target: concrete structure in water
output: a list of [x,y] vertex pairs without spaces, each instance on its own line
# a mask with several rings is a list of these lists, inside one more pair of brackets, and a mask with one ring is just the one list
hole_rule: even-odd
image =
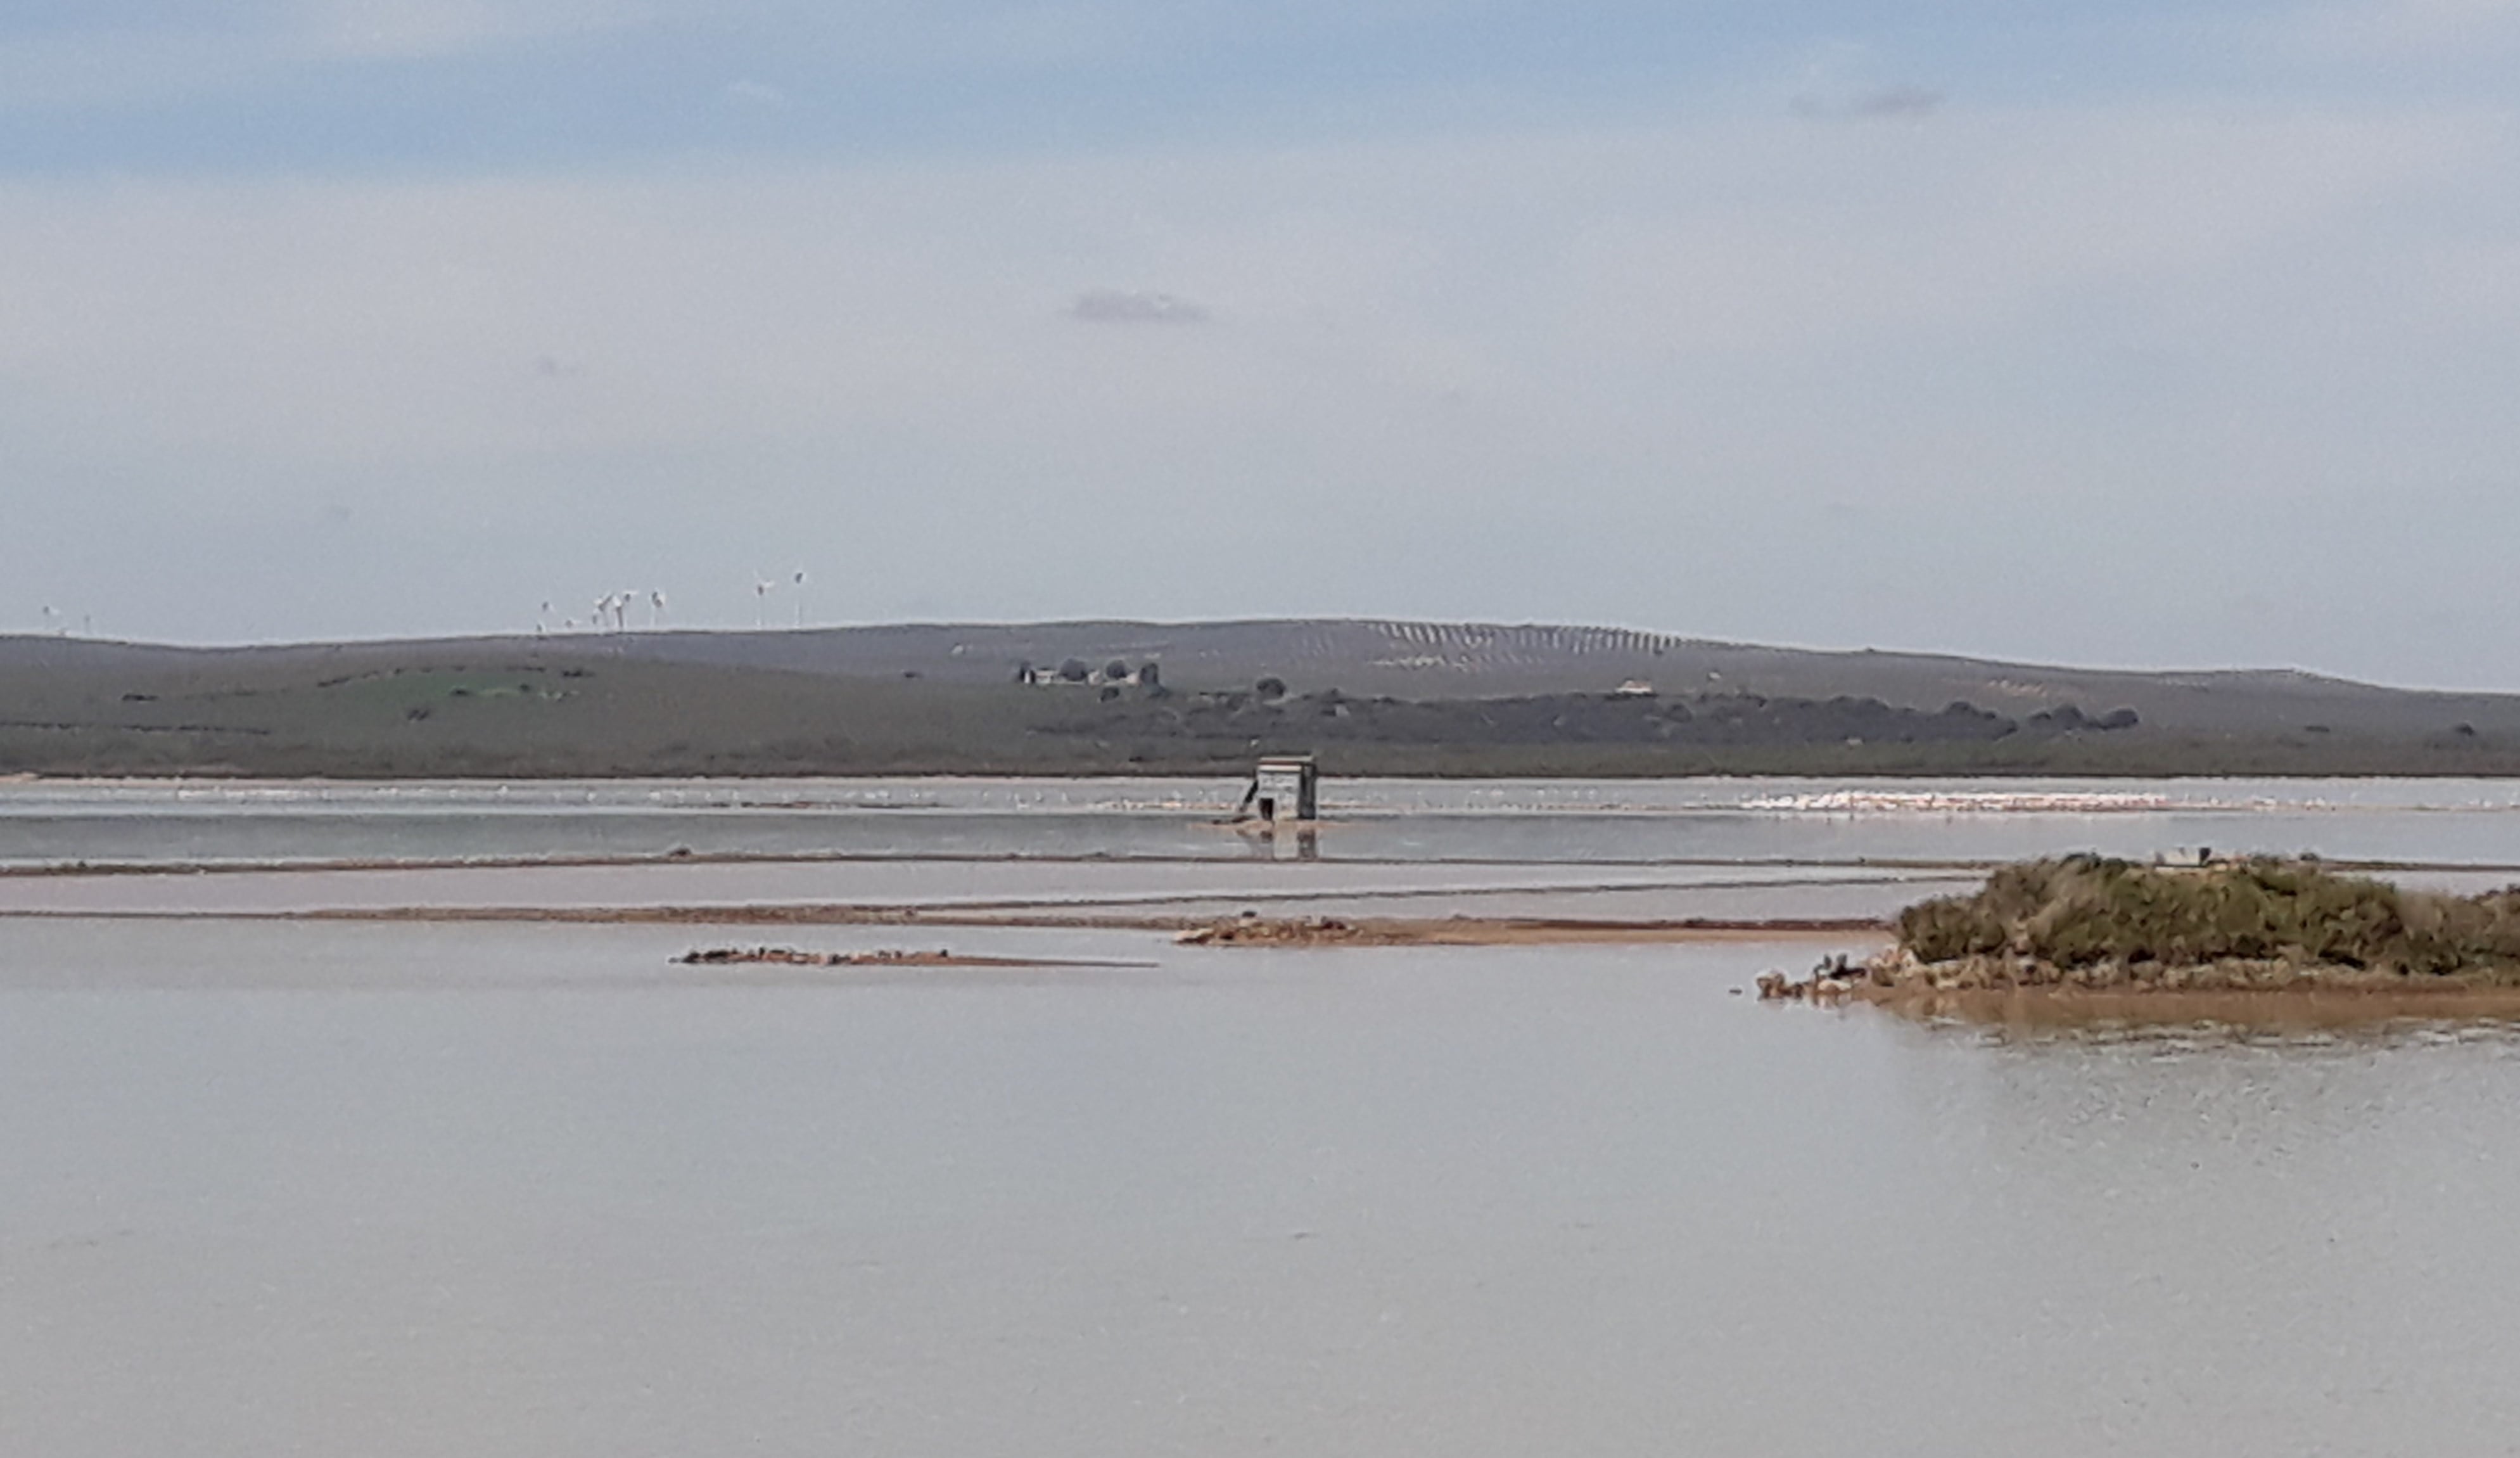
[[1317,820],[1319,770],[1313,755],[1270,755],[1258,760],[1251,789],[1245,797],[1245,805],[1264,825],[1282,822],[1309,823]]

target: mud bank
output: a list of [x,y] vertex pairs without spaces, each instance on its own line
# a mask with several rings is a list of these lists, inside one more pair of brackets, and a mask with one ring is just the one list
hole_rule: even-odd
[[1491,946],[1557,944],[1662,943],[1733,940],[1764,941],[1812,936],[1882,936],[1888,930],[1880,923],[1865,920],[1803,919],[1748,921],[1698,919],[1642,922],[1492,918],[1271,918],[1244,916],[1201,923],[1179,930],[1174,940],[1185,945],[1271,947],[1437,945]]
[[2034,959],[1997,955],[1925,962],[1904,946],[1857,963],[1843,956],[1824,960],[1800,980],[1776,971],[1757,980],[1763,1000],[1861,1000],[1882,1002],[1934,998],[2029,996],[2123,1000],[2169,996],[2322,996],[2334,999],[2362,998],[2504,1000],[2520,1008],[2520,982],[2500,967],[2443,974],[2275,959],[2223,959],[2195,964],[2103,963],[2067,967]]
[[957,954],[942,948],[934,950],[887,949],[848,952],[816,952],[785,947],[760,946],[695,949],[673,960],[680,966],[763,966],[808,968],[1145,968],[1153,963],[1100,960],[1055,959]]
[[2069,968],[2021,959],[1991,956],[1924,963],[1901,947],[1863,961],[1828,957],[1799,980],[1775,971],[1756,979],[1759,1000],[1837,1006],[1861,1003],[1918,1020],[2034,1028],[2068,1028],[2105,1025],[2215,1024],[2262,1029],[2315,1031],[2404,1021],[2520,1021],[2520,986],[2496,970],[2438,976],[2351,966],[2231,959],[2195,965],[2104,965]]

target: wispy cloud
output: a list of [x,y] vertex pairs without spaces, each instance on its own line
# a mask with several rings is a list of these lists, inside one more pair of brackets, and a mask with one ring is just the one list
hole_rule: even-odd
[[70,29],[0,40],[0,113],[140,104],[157,105],[202,95],[241,91],[273,77],[287,67],[282,50],[269,36],[243,35],[222,28]]
[[2388,51],[2435,51],[2448,45],[2471,45],[2481,39],[2500,43],[2520,37],[2520,0],[2338,0],[2293,11],[2285,21],[2301,38],[2336,48],[2384,48]]
[[1067,312],[1070,318],[1091,323],[1123,324],[1189,324],[1210,320],[1209,311],[1195,302],[1163,293],[1103,289],[1095,289],[1076,296]]
[[637,0],[299,0],[274,31],[275,39],[313,55],[369,59],[416,59],[451,56],[539,37],[585,33],[636,24],[651,15]]
[[280,85],[293,76],[337,67],[374,62],[442,61],[538,40],[622,29],[668,18],[644,0],[296,0],[287,5],[228,11],[145,23],[108,12],[89,22],[14,31],[0,22],[0,111],[142,104],[150,107]]
[[1943,92],[1914,84],[1896,84],[1853,92],[1833,94],[1807,92],[1796,96],[1790,105],[1798,114],[1818,119],[1860,120],[1882,119],[1922,119],[1939,111],[1947,100]]
[[2494,54],[2520,48],[2520,0],[2332,0],[2278,15],[2272,22],[2282,49],[2332,58],[2357,59],[2374,56]]
[[788,93],[775,85],[748,78],[735,81],[726,86],[723,93],[727,101],[738,106],[760,111],[782,111],[792,105]]

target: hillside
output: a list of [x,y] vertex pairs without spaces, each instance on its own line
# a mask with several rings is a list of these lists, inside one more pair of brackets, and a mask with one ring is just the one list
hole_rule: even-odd
[[2022,715],[2073,704],[2088,708],[2128,706],[2158,727],[2205,732],[2287,732],[2321,724],[2330,732],[2399,734],[2440,732],[2461,722],[2520,731],[2520,696],[2414,694],[2286,670],[2141,673],[2020,664],[1929,655],[1780,649],[1603,628],[1328,619],[1166,624],[1107,621],[1009,625],[896,625],[791,632],[629,634],[624,641],[632,655],[662,660],[884,677],[909,672],[947,682],[1002,682],[1021,663],[1157,660],[1176,688],[1232,688],[1274,674],[1298,688],[1422,700],[1603,691],[1636,679],[1668,694],[1726,692],[1809,698],[1868,697],[1911,708],[1939,708],[1955,700]]
[[1497,774],[1865,773],[2520,773],[2520,696],[2417,694],[2290,672],[2130,673],[2000,663],[1934,656],[1773,649],[1605,629],[1292,620],[1180,624],[917,625],[739,633],[670,632],[196,649],[30,637],[0,638],[0,772],[426,775],[1218,772],[1264,749],[1319,750],[1334,772]]

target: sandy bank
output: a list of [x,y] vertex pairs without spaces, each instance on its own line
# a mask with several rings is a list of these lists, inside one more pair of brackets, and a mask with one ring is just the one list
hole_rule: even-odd
[[813,952],[781,946],[698,948],[673,960],[680,966],[765,966],[798,968],[1150,968],[1157,964],[1095,959],[1058,959],[959,954],[943,948],[933,950],[884,949],[845,952]]
[[2190,964],[2101,964],[2067,968],[2035,959],[1991,955],[1929,962],[1897,947],[1860,963],[1841,956],[1824,960],[1799,980],[1775,971],[1756,980],[1762,1001],[1863,1002],[1916,1017],[2057,1025],[2127,1021],[2277,1023],[2317,1027],[2398,1018],[2520,1017],[2520,981],[2500,968],[2441,975],[2278,959],[2226,959]]
[[1700,919],[1642,922],[1457,917],[1441,918],[1267,918],[1247,916],[1203,923],[1178,930],[1175,940],[1185,945],[1297,947],[1356,945],[1508,945],[1679,942],[1857,936],[1876,938],[1887,934],[1884,925],[1872,921],[1809,919],[1743,921]]

